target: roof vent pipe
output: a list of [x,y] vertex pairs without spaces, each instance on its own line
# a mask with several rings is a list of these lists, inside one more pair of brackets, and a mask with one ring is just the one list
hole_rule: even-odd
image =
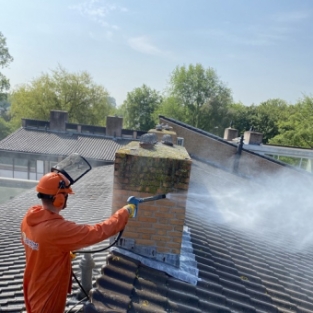
[[68,121],[68,112],[64,111],[56,110],[51,110],[50,113],[50,130],[58,131],[62,131],[62,132],[66,131],[66,124]]
[[249,131],[245,131],[244,134],[244,140],[246,144],[251,145],[258,145],[262,144],[263,136],[263,134],[254,130],[254,127],[252,126]]
[[118,137],[118,138],[122,137],[123,118],[122,117],[114,116],[107,116],[106,121],[106,136],[110,137],[114,137],[114,138]]
[[243,147],[244,141],[244,137],[245,136],[241,135],[240,142],[237,148],[236,154],[235,155],[233,167],[233,171],[234,173],[238,173],[239,166],[239,162],[241,154]]

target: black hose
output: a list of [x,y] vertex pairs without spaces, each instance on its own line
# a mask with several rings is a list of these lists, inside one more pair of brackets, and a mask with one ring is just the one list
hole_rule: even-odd
[[[78,305],[85,301],[85,300],[89,300],[86,298],[84,298],[78,302],[74,305],[73,304],[73,308],[72,306],[68,311],[65,312],[67,313],[74,312],[72,310]],[[77,311],[76,312],[76,313],[80,311],[81,309],[81,308]]]
[[[95,250],[80,250],[72,252],[75,254],[78,253],[95,253],[103,251],[108,249],[117,243],[118,241],[121,237],[124,231],[124,229],[122,229],[118,234],[117,238],[115,239],[113,243],[106,247],[101,249]],[[68,313],[72,312],[72,308],[73,310],[77,305],[81,303],[85,300],[89,300],[89,296],[81,284],[76,276],[72,270],[72,274],[75,280],[79,286],[80,288],[86,296],[85,298],[81,300],[77,303],[68,311],[66,312]],[[78,310],[77,312],[79,312]]]
[[85,299],[87,298],[89,301],[89,296],[79,281],[77,277],[72,270],[72,274],[75,280],[83,292],[86,296],[86,298],[83,298]]

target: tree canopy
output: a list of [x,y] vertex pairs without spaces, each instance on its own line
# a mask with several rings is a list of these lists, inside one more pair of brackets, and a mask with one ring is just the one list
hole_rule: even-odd
[[[12,129],[11,128],[11,124],[7,121],[9,120],[8,111],[9,106],[7,90],[8,91],[10,87],[9,79],[0,71],[0,140],[4,138],[11,133]],[[3,69],[9,66],[9,64],[13,61],[13,57],[10,55],[9,50],[6,43],[6,39],[0,31],[0,69]]]
[[274,144],[290,146],[299,147],[309,148],[313,148],[313,98],[306,96],[300,100],[294,105],[288,107],[288,111],[282,118],[278,119],[277,123],[278,129],[278,133],[276,136],[269,140],[269,144]]
[[176,97],[172,96],[169,96],[164,98],[161,104],[157,110],[155,115],[163,115],[169,117],[185,122],[185,112],[184,108]]
[[50,115],[50,110],[63,110],[68,112],[69,121],[73,123],[96,125],[105,126],[106,116],[113,112],[114,107],[109,100],[107,91],[100,85],[95,84],[90,76],[87,72],[71,73],[59,66],[56,70],[52,70],[50,74],[43,74],[29,83],[20,86],[12,92],[10,99],[11,103],[11,114],[12,120],[15,126],[19,126],[21,122],[21,118],[31,118],[44,120],[48,120]]
[[[9,50],[6,44],[6,39],[0,31],[0,68],[2,69],[9,66],[9,64],[13,61],[13,57],[10,55]],[[0,101],[5,96],[4,94],[10,87],[9,79],[6,78],[2,72],[0,72]]]
[[152,128],[154,128],[157,123],[157,121],[155,113],[159,107],[162,101],[161,95],[156,91],[145,85],[141,86],[143,87],[136,88],[132,91],[128,93],[126,99],[122,105],[120,111],[124,118],[124,124],[126,128],[130,129],[147,131]]
[[217,127],[223,127],[228,122],[226,117],[227,107],[232,101],[231,91],[218,77],[214,69],[210,68],[206,69],[200,64],[192,65],[191,63],[188,67],[184,66],[177,67],[172,73],[170,81],[169,92],[170,97],[175,98],[177,103],[183,106],[184,110],[184,122],[196,127],[209,131]]
[[230,116],[235,128],[241,133],[252,128],[257,131],[263,133],[263,143],[267,143],[268,141],[279,133],[278,126],[278,121],[284,117],[287,112],[288,105],[284,100],[278,99],[270,99],[257,105],[245,106],[241,103],[234,103],[229,106],[229,116]]

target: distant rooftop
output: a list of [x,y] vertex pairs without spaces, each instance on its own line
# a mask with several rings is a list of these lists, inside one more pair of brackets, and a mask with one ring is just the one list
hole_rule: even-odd
[[65,157],[72,153],[78,153],[82,156],[90,160],[102,162],[113,162],[115,153],[118,149],[131,141],[137,140],[147,132],[132,130],[127,130],[122,128],[123,118],[116,116],[107,116],[107,127],[88,125],[76,124],[67,122],[67,112],[61,111],[51,111],[50,117],[49,121],[30,119],[26,118],[22,119],[22,127],[0,141],[0,151],[25,154],[33,154],[45,156]]
[[30,153],[65,156],[69,155],[72,153],[78,153],[85,158],[113,162],[116,150],[130,141],[129,139],[115,139],[102,137],[89,134],[90,135],[75,133],[60,133],[40,130],[38,129],[20,128],[1,141],[0,142],[0,150],[24,153]]

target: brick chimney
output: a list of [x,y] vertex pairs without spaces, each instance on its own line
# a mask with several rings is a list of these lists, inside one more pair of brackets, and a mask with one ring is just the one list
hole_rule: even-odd
[[66,131],[66,124],[68,121],[68,112],[64,111],[56,110],[51,110],[50,113],[50,122],[49,126],[50,130],[59,131]]
[[238,130],[231,127],[224,129],[224,137],[223,139],[228,141],[232,141],[233,139],[238,137]]
[[114,212],[125,205],[129,196],[134,196],[140,198],[150,197],[159,194],[168,194],[167,198],[150,202],[146,202],[140,203],[137,217],[129,220],[122,238],[118,244],[121,247],[143,256],[169,264],[173,265],[178,267],[184,226],[187,193],[191,169],[191,159],[185,148],[177,145],[169,146],[159,142],[148,149],[141,147],[139,142],[132,142],[116,152],[115,158],[114,175],[114,184],[112,204],[112,211]]
[[113,137],[122,137],[123,118],[122,117],[114,116],[107,116],[106,121],[106,136]]
[[246,144],[255,145],[260,145],[262,142],[263,138],[263,134],[252,130],[249,130],[244,132],[244,140]]

